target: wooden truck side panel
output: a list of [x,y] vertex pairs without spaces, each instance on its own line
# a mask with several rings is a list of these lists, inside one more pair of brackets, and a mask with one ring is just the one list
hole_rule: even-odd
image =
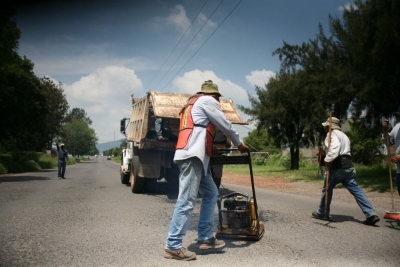
[[129,124],[129,131],[127,137],[127,141],[140,142],[141,139],[145,138],[148,130],[149,105],[148,97],[146,96],[132,104],[132,109],[131,116]]

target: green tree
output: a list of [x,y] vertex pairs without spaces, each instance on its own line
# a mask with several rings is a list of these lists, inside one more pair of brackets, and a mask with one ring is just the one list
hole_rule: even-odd
[[74,119],[71,121],[66,123],[62,130],[62,139],[65,144],[68,151],[75,156],[76,155],[95,154],[96,150],[95,146],[98,140],[96,135],[94,129],[90,128],[88,124],[84,121],[79,119]]
[[280,148],[282,145],[286,145],[290,148],[291,162],[291,169],[298,169],[300,157],[300,146],[307,146],[322,142],[319,137],[322,130],[321,123],[321,114],[325,114],[324,109],[317,100],[313,87],[308,86],[308,81],[302,70],[291,69],[291,71],[287,70],[282,70],[275,78],[271,78],[265,90],[259,87],[255,88],[258,99],[250,95],[249,96],[251,107],[238,106],[240,110],[258,120],[258,129],[263,129],[267,130],[269,135],[275,141],[275,146]]
[[249,132],[247,137],[245,137],[243,141],[250,147],[252,151],[266,151],[273,144],[273,140],[269,137],[268,132],[266,129],[262,128],[260,129],[256,129],[250,132]]
[[6,150],[41,150],[43,147],[43,139],[48,110],[45,96],[40,89],[40,84],[39,79],[33,74],[33,63],[26,58],[15,57],[14,62],[2,66],[0,72],[0,76],[7,79],[1,79],[0,102],[0,113],[2,114],[0,124],[3,126],[0,132],[1,149]]
[[343,119],[350,113],[356,122],[352,138],[356,139],[353,151],[353,156],[356,162],[364,163],[373,162],[375,157],[363,149],[368,147],[370,152],[376,151],[375,145],[377,136],[381,133],[381,125],[380,121],[383,115],[387,117],[400,106],[400,90],[396,87],[400,80],[400,15],[400,1],[396,0],[357,0],[351,3],[351,8],[344,11],[343,18],[329,16],[330,22],[330,36],[325,35],[321,25],[315,39],[301,45],[290,45],[285,42],[282,47],[274,51],[274,55],[279,55],[281,62],[281,68],[286,70],[295,68],[304,71],[308,86],[315,88],[316,100],[323,106],[326,111],[333,111],[334,116]]
[[0,12],[0,34],[1,38],[0,47],[0,114],[0,124],[3,128],[0,132],[0,150],[6,151],[21,150],[34,150],[38,151],[43,149],[46,124],[49,108],[46,101],[46,97],[41,88],[39,79],[34,75],[33,70],[34,65],[30,60],[25,57],[20,57],[17,53],[20,35],[20,30],[17,28],[14,16],[14,11],[8,6],[3,6]]
[[319,99],[329,111],[333,111],[336,117],[345,118],[350,111],[353,118],[363,120],[369,130],[365,132],[365,138],[374,138],[381,131],[380,120],[383,114],[387,116],[400,106],[400,91],[396,86],[400,81],[400,15],[400,2],[396,0],[357,0],[351,3],[351,8],[344,11],[343,18],[329,16],[330,22],[330,37],[325,34],[321,25],[315,39],[301,45],[290,45],[284,42],[284,46],[276,50],[274,54],[278,55],[282,63],[282,68],[291,68],[295,67],[303,69],[310,78],[309,82],[315,86],[320,86]]
[[353,161],[359,164],[367,165],[371,165],[382,161],[382,155],[380,149],[383,144],[382,140],[380,136],[376,136],[375,138],[365,138],[365,131],[369,131],[369,128],[367,128],[366,123],[362,120],[355,120],[357,121],[350,122],[351,130],[346,133],[351,141],[351,147],[352,157]]
[[69,107],[61,82],[57,85],[51,80],[47,77],[40,78],[40,87],[43,93],[45,94],[48,111],[46,122],[44,138],[44,143],[49,141],[48,147],[51,146],[51,140],[60,132],[63,125],[65,121],[65,117]]
[[67,113],[66,118],[66,122],[70,122],[74,119],[82,120],[83,121],[90,125],[92,124],[92,120],[88,116],[86,112],[83,108],[79,108],[75,107]]
[[400,82],[400,6],[400,1],[396,0],[371,0],[365,1],[357,0],[352,4],[353,8],[344,12],[343,17],[343,21],[337,18],[331,18],[331,26],[332,32],[336,40],[335,47],[343,58],[341,66],[349,66],[353,79],[348,81],[354,85],[356,91],[355,100],[351,103],[353,113],[358,117],[362,115],[366,123],[372,128],[376,130],[374,133],[380,132],[380,124],[381,114],[390,114],[400,106],[400,91],[397,87]]

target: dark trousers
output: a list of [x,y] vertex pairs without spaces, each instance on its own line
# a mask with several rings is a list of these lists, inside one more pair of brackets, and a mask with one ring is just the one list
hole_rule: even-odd
[[64,176],[66,168],[66,164],[65,160],[58,160],[58,177],[60,177],[64,178]]

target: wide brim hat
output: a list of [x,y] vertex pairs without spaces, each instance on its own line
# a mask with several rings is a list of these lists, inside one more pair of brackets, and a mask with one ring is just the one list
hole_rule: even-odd
[[[336,130],[341,130],[341,123],[339,119],[335,117],[332,117],[332,121],[331,128],[333,130],[338,129]],[[321,124],[325,127],[329,127],[329,119],[328,117],[327,121],[326,121]]]
[[208,80],[203,83],[201,87],[201,91],[197,93],[200,94],[218,94],[221,98],[222,96],[219,91],[218,88],[217,84],[214,83],[210,80]]

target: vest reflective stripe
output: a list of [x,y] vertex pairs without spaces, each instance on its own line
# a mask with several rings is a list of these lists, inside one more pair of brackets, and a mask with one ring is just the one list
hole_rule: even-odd
[[181,149],[185,148],[188,143],[194,127],[201,127],[206,128],[206,142],[205,146],[207,155],[212,156],[213,148],[213,141],[216,134],[216,130],[210,121],[207,126],[202,125],[194,124],[193,119],[191,112],[192,108],[194,104],[199,98],[194,98],[189,102],[187,107],[181,112],[180,117],[180,124],[177,144],[175,149]]

